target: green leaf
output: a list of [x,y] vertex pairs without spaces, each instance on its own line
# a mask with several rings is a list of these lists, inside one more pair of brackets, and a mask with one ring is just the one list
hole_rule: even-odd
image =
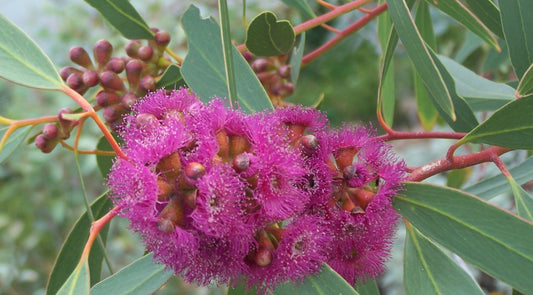
[[495,48],[500,49],[496,38],[492,35],[491,31],[487,28],[485,24],[480,21],[468,8],[459,1],[453,0],[441,0],[439,1],[425,0],[460,23],[483,40]]
[[453,77],[458,94],[466,98],[472,108],[477,111],[494,110],[504,105],[514,98],[515,90],[506,84],[494,82],[484,78],[478,75],[462,65],[447,57],[439,55],[439,59]]
[[[86,211],[78,220],[69,234],[61,249],[49,278],[46,293],[48,295],[55,294],[76,268],[90,231],[91,223]],[[89,263],[91,283],[93,284],[99,281],[104,250],[96,240],[91,250],[89,257]],[[112,201],[104,194],[94,201],[91,207],[95,218],[99,218],[106,214],[112,207]],[[109,224],[99,233],[104,243],[106,242]]]
[[285,20],[278,21],[276,15],[270,11],[265,11],[254,18],[248,27],[246,40],[245,42],[247,49],[255,55],[260,56],[276,56],[288,53],[294,45],[295,35],[293,28],[289,21]]
[[[182,65],[181,72],[187,84],[204,102],[208,102],[213,96],[228,97],[228,92],[226,82],[224,61],[219,27],[213,18],[201,19],[199,9],[192,4],[183,15],[181,22],[187,36],[189,51]],[[236,72],[237,92],[237,99],[243,111],[248,112],[252,112],[261,111],[265,109],[274,109],[264,89],[254,73],[246,61],[237,50],[233,47],[233,59]]]
[[181,74],[180,69],[177,65],[171,64],[171,65],[167,67],[167,68],[159,79],[156,83],[156,88],[158,89],[162,88],[171,89],[177,89],[180,87],[185,85],[185,83]]
[[512,64],[518,79],[521,79],[529,66],[533,63],[533,51],[531,50],[533,47],[533,19],[530,13],[533,9],[533,1],[525,0],[506,0],[504,1],[498,1],[500,8],[501,17],[505,39],[507,43]]
[[90,282],[89,268],[89,264],[86,258],[81,261],[55,295],[90,295],[90,287],[89,280]]
[[[485,179],[469,187],[464,189],[465,192],[475,195],[483,199],[488,200],[492,198],[509,190],[509,186],[507,180],[502,174],[498,174],[498,175]],[[530,168],[533,166],[533,157],[529,157],[529,158],[518,165],[510,169],[509,170],[515,181],[520,184],[524,184],[529,181],[533,180],[533,169]]]
[[153,252],[138,259],[118,272],[95,285],[91,290],[91,295],[96,295],[100,294],[104,295],[111,294],[115,295],[138,294],[151,294],[157,291],[164,283],[168,281],[173,274],[173,272],[169,270],[165,270],[165,265],[157,264],[153,262]]
[[472,167],[467,167],[469,168],[458,169],[450,171],[447,176],[447,181],[446,186],[453,188],[461,188],[463,184],[467,181],[472,171]]
[[[414,75],[415,92],[419,119],[424,129],[428,131],[432,129],[438,118],[438,112],[434,106],[430,97],[423,84],[423,82],[419,75],[415,72]],[[426,2],[420,1],[417,7],[415,15],[415,23],[423,39],[429,47],[436,48],[436,41],[433,29],[433,25],[428,5]]]
[[527,192],[511,177],[508,180],[510,185],[513,192],[514,199],[517,213],[519,216],[524,218],[530,221],[533,221],[533,197]]
[[301,63],[303,56],[305,47],[305,43],[306,35],[304,31],[303,33],[299,35],[300,37],[293,49],[289,59],[290,72],[291,74],[290,79],[294,87],[296,87],[297,82],[299,75],[301,67]]
[[228,97],[230,104],[232,104],[237,95],[236,93],[235,68],[233,60],[232,47],[233,47],[230,32],[231,34],[230,27],[229,12],[227,4],[227,0],[218,0],[219,8],[219,17],[221,24],[220,28],[223,56],[224,60],[225,72],[226,79],[228,92]]
[[90,5],[96,9],[110,24],[126,38],[131,39],[153,39],[154,34],[141,16],[131,4],[129,0],[84,0]]
[[515,149],[533,149],[533,120],[531,120],[531,114],[533,114],[533,96],[520,99],[514,100],[498,110],[494,113],[485,121],[462,138],[459,142],[463,144],[467,142],[484,143]]
[[416,28],[414,21],[411,16],[405,1],[391,0],[387,0],[389,11],[397,32],[417,72],[420,76],[432,98],[435,105],[445,120],[452,122],[456,120],[456,117],[451,95],[441,74],[420,34]]
[[448,294],[452,295],[459,294],[478,294],[483,295],[484,293],[469,274],[468,274],[451,259],[439,248],[412,226],[408,226],[406,238],[405,242],[404,283],[407,294]]
[[[31,126],[27,126],[25,127],[19,128],[12,133],[6,140],[3,146],[0,146],[0,164],[7,160],[19,147],[23,143],[25,139],[31,131],[33,127]],[[6,133],[9,127],[4,128],[0,129],[0,141]]]
[[396,47],[398,40],[398,36],[394,28],[388,11],[386,11],[378,16],[378,37],[382,50],[382,54],[380,60],[379,78],[378,99],[378,107],[380,107],[382,111],[384,120],[389,126],[393,126],[395,103],[395,98],[394,69],[392,61],[393,57],[393,53]]
[[[97,165],[102,176],[106,178],[113,164],[113,160],[115,159],[115,156],[100,155],[96,155]],[[114,152],[111,146],[107,140],[103,135],[98,141],[96,148],[101,151]],[[122,143],[121,139],[119,138],[118,134],[113,134],[113,136],[118,143]]]
[[474,265],[492,276],[509,284],[513,287],[526,293],[533,293],[533,281],[530,276],[533,263],[533,224],[480,199],[474,196],[454,189],[428,184],[407,182],[402,195],[395,197],[394,208],[415,227],[428,237],[461,256],[464,260]]
[[522,97],[527,95],[531,93],[531,91],[533,88],[533,63],[526,71],[519,83],[519,84],[516,91],[517,92],[517,96]]
[[361,295],[380,295],[380,293],[378,285],[375,280],[368,280],[363,284],[357,284],[356,287],[356,291]]
[[[279,285],[274,291],[270,291],[266,294],[277,295],[292,295],[296,294],[317,295],[327,295],[331,294],[356,295],[358,294],[343,278],[326,264],[325,263],[320,273],[313,275],[304,280],[303,283],[286,283]],[[254,287],[248,292],[241,284],[235,288],[230,287],[227,294],[230,295],[235,295],[256,294],[258,293]]]
[[481,46],[482,46],[483,42],[481,39],[471,32],[467,31],[465,35],[465,39],[460,49],[457,53],[455,57],[455,60],[460,63],[464,62],[473,52]]
[[311,19],[316,17],[316,15],[313,11],[309,4],[306,0],[282,0],[282,2],[291,7],[295,9],[306,19]]
[[35,42],[23,31],[0,13],[0,52],[0,77],[23,86],[42,89],[57,90],[61,88],[64,84],[60,76],[55,67],[49,58]]
[[463,2],[478,19],[497,36],[503,39],[504,35],[502,29],[502,25],[501,21],[500,12],[492,0],[464,0]]

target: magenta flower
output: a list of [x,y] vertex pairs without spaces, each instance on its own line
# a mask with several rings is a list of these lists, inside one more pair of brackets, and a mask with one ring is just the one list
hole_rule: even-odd
[[404,178],[404,164],[393,157],[388,146],[374,137],[374,133],[367,128],[344,125],[341,129],[331,131],[326,117],[315,109],[295,107],[247,115],[238,110],[228,108],[226,101],[217,97],[207,104],[202,104],[190,90],[184,88],[176,91],[159,90],[148,95],[132,107],[133,112],[125,117],[119,132],[124,141],[123,148],[129,160],[117,159],[109,175],[108,182],[113,202],[123,208],[120,215],[130,220],[130,228],[141,236],[147,251],[154,251],[154,259],[166,265],[185,280],[202,285],[244,282],[249,287],[255,286],[261,292],[266,292],[285,282],[299,282],[320,270],[324,263],[328,263],[350,283],[380,274],[389,251],[397,215],[392,208],[392,198],[398,191]]

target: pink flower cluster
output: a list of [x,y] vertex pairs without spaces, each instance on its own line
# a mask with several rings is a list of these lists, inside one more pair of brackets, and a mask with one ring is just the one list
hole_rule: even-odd
[[297,106],[251,114],[228,108],[221,98],[204,105],[188,88],[174,91],[158,91],[150,94],[134,106],[132,114],[126,116],[120,131],[129,160],[117,159],[109,175],[108,183],[113,201],[123,208],[121,215],[130,219],[132,229],[140,235],[158,262],[163,263],[187,281],[202,285],[244,282],[261,290],[268,290],[283,282],[298,281],[319,271],[326,262],[350,283],[374,277],[381,273],[390,248],[397,215],[391,205],[392,198],[399,189],[404,178],[404,164],[392,155],[388,146],[374,136],[374,132],[366,128],[349,125],[330,130],[327,118],[317,110]]

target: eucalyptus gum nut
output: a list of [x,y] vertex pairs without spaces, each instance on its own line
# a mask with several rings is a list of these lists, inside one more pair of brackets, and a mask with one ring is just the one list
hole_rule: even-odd
[[56,140],[52,140],[46,139],[44,135],[43,134],[39,134],[34,140],[34,143],[36,147],[40,149],[43,153],[49,153],[54,149],[57,144],[57,142]]
[[126,93],[122,98],[121,103],[124,108],[129,111],[133,105],[137,102],[138,98],[134,93]]
[[66,84],[71,88],[75,90],[83,86],[83,81],[80,73],[74,72],[76,73],[71,73],[66,80]]
[[115,72],[111,71],[105,71],[100,74],[100,83],[104,88],[109,89],[124,91],[125,89],[124,83],[121,79]]
[[138,58],[146,62],[146,61],[150,61],[154,54],[154,53],[153,49],[149,46],[142,46],[138,49],[137,54]]
[[138,50],[142,45],[140,41],[141,40],[132,40],[126,44],[125,49],[127,55],[133,58],[137,58],[137,52]]
[[92,69],[93,67],[92,61],[87,52],[84,48],[78,46],[76,47],[72,47],[69,52],[70,58],[73,62],[83,67],[88,69]]
[[98,93],[95,98],[96,103],[100,106],[105,107],[116,104],[120,103],[122,101],[122,97],[120,95],[113,91],[107,91],[103,90],[99,92]]
[[254,71],[254,72],[259,73],[265,71],[269,63],[266,59],[262,58],[258,59],[257,59],[253,62],[252,62],[251,66]]
[[82,75],[82,78],[83,84],[89,87],[91,87],[96,86],[99,82],[99,76],[97,72],[92,70],[87,70],[89,71],[85,71]]
[[66,81],[69,76],[73,73],[79,73],[80,75],[84,72],[71,66],[65,66],[67,67],[63,67],[60,71],[60,75],[64,82],[65,81]]
[[130,86],[130,89],[133,89],[137,87],[139,83],[142,70],[143,70],[143,64],[140,60],[136,59],[132,59],[126,63],[126,74],[128,82]]
[[114,72],[118,74],[122,72],[124,70],[125,66],[124,60],[121,58],[113,58],[106,64],[105,69],[105,70],[109,70]]
[[52,139],[57,138],[58,134],[59,134],[59,130],[58,126],[54,123],[48,123],[44,125],[42,132],[43,136],[47,139]]
[[196,180],[202,177],[206,173],[206,169],[201,163],[195,162],[191,162],[185,166],[185,176],[192,180]]
[[124,114],[126,110],[120,105],[119,104],[115,104],[104,108],[102,112],[102,115],[105,121],[109,123],[113,123],[121,119],[122,114]]
[[107,63],[110,60],[113,49],[112,45],[106,40],[103,39],[96,42],[93,48],[93,53],[94,57],[100,68],[103,68]]
[[139,85],[144,91],[150,91],[155,90],[156,86],[156,82],[154,78],[152,76],[148,75],[147,75],[142,78],[141,79]]
[[162,48],[166,47],[169,43],[171,39],[171,38],[168,32],[162,30],[155,33],[154,39],[157,45],[161,48]]
[[240,173],[247,170],[249,168],[250,164],[250,160],[247,154],[245,153],[238,155],[233,159],[232,166],[235,171],[239,173]]
[[282,65],[278,68],[277,72],[280,77],[286,79],[290,77],[291,71],[290,66],[288,65]]

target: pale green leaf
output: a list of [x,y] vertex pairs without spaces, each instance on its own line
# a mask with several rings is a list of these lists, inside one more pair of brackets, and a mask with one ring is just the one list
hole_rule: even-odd
[[[7,160],[12,154],[16,152],[16,151],[24,141],[32,129],[32,126],[28,126],[19,128],[12,133],[6,140],[3,146],[0,146],[0,164]],[[9,127],[5,127],[0,129],[0,139],[2,139]]]
[[519,83],[519,84],[516,91],[518,96],[522,97],[527,95],[531,93],[531,91],[533,88],[533,63],[526,71]]
[[518,78],[521,79],[524,74],[530,65],[533,64],[533,19],[531,16],[531,11],[533,11],[533,1],[527,0],[506,0],[504,1],[498,1],[500,8],[501,18],[503,26],[503,30],[508,47],[512,65]]
[[58,291],[55,295],[89,295],[90,293],[89,263],[88,263],[87,259],[83,259],[78,265],[70,275],[65,282]]
[[508,180],[512,190],[514,197],[517,214],[521,217],[533,222],[533,197],[527,192],[511,177]]

